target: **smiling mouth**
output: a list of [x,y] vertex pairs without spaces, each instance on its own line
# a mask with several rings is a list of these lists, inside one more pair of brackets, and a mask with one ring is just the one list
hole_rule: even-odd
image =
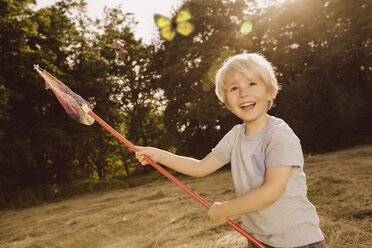
[[240,105],[241,109],[245,110],[249,110],[253,108],[256,104],[257,103],[251,102],[249,103],[245,103]]

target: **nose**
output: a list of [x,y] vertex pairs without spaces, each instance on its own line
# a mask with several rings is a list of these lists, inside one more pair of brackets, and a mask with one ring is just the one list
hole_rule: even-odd
[[240,97],[244,98],[245,97],[250,95],[250,88],[246,86],[242,87],[241,88],[240,93]]

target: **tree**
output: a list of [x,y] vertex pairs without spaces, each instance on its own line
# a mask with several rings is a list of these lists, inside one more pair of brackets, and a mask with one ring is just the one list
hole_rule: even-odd
[[267,39],[266,46],[270,52],[268,53],[273,59],[274,64],[278,65],[279,77],[284,86],[282,94],[279,96],[278,107],[273,111],[287,120],[299,135],[307,152],[322,152],[339,148],[357,143],[356,136],[369,135],[366,126],[372,124],[365,117],[371,115],[371,109],[368,105],[368,96],[372,93],[368,81],[371,71],[366,70],[368,62],[371,58],[371,50],[368,46],[371,28],[368,24],[371,19],[371,6],[365,1],[313,1],[303,0],[299,1],[288,2],[279,9],[271,9],[268,13],[278,13],[274,16],[270,15],[273,24],[270,30],[275,38],[275,43]]
[[[0,152],[5,158],[1,164],[1,173],[6,178],[0,188],[11,189],[32,185],[49,181],[51,172],[50,155],[46,150],[42,151],[37,148],[42,144],[46,145],[48,135],[60,138],[65,135],[53,128],[53,124],[44,125],[48,117],[49,110],[55,106],[48,100],[48,96],[44,91],[39,76],[32,70],[34,61],[41,61],[46,64],[53,64],[60,68],[68,63],[63,63],[67,54],[59,48],[66,44],[66,37],[73,37],[74,30],[73,26],[62,12],[74,5],[69,1],[63,6],[59,5],[49,9],[44,9],[34,14],[27,5],[35,1],[18,1],[2,0],[0,4],[2,7],[0,23],[1,27],[0,40],[0,48],[2,52],[0,73],[4,92],[9,96],[5,102],[11,108],[5,107],[8,111],[3,116],[6,121],[1,124],[3,133]],[[62,161],[70,159],[66,156],[60,157]],[[65,142],[59,148],[63,150]],[[57,65],[62,62],[62,66]]]

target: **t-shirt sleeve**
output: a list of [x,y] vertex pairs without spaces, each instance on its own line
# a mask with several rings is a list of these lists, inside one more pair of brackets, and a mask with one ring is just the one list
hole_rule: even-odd
[[295,135],[291,129],[286,128],[284,129],[280,129],[276,130],[272,133],[271,138],[267,146],[265,154],[266,156],[265,163],[267,168],[273,167],[284,166],[294,166],[303,167],[304,161],[302,150],[299,138]]
[[238,128],[239,127],[235,126],[226,134],[212,150],[212,152],[216,157],[219,161],[225,164],[229,163],[231,160],[231,153],[233,145],[234,142],[236,137],[236,133]]

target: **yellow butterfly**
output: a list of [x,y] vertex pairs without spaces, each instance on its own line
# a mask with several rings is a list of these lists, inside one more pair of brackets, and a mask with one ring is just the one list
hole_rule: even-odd
[[120,58],[123,62],[125,59],[125,55],[129,55],[128,51],[122,48],[120,44],[117,42],[112,43],[114,44],[104,44],[108,47],[114,49],[118,52]]
[[155,14],[154,17],[156,25],[160,28],[160,32],[162,37],[167,40],[170,41],[175,37],[176,33],[179,33],[185,36],[189,35],[194,29],[194,25],[188,21],[191,19],[191,14],[186,10],[181,10],[178,14],[176,18],[175,22],[172,21],[168,18],[158,14]]

